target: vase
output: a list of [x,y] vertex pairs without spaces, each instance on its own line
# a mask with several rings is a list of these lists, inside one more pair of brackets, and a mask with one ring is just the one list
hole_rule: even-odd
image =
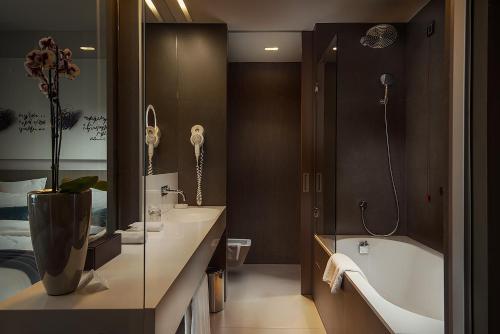
[[34,253],[40,277],[48,295],[63,295],[75,291],[78,286],[83,270],[87,253],[91,212],[91,190],[86,190],[80,193],[55,193],[47,190],[28,192],[28,203],[30,230]]

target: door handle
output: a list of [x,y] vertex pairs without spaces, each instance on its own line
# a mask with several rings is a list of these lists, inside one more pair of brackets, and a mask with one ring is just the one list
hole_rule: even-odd
[[316,192],[321,193],[322,191],[322,174],[320,173],[316,173]]
[[310,188],[310,184],[309,179],[310,181],[309,174],[310,173],[303,173],[303,178],[302,182],[303,186],[303,190],[301,190],[305,193],[308,193]]

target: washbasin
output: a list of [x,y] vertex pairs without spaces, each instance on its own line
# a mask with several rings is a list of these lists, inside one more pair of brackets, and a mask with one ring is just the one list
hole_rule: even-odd
[[219,215],[220,211],[214,208],[206,208],[191,207],[183,209],[172,209],[166,212],[166,222],[193,222],[208,221],[214,219]]

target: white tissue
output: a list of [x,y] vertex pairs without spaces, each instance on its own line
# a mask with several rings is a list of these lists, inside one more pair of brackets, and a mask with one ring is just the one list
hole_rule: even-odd
[[109,289],[109,285],[108,281],[104,278],[97,272],[93,270],[91,270],[83,276],[81,280],[77,289],[79,292],[86,293],[93,293]]
[[147,234],[143,231],[126,230],[126,231],[121,230],[117,230],[116,233],[120,233],[121,235],[121,240],[122,244],[144,244],[145,240],[146,237],[147,239]]

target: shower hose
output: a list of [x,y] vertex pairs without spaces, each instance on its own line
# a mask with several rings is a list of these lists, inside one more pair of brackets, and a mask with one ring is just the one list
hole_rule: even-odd
[[388,166],[391,180],[392,188],[396,206],[397,212],[397,217],[396,224],[394,228],[390,233],[386,234],[378,234],[374,233],[367,227],[366,222],[366,213],[367,203],[363,200],[360,205],[361,211],[361,217],[363,225],[365,229],[370,235],[378,237],[387,237],[393,235],[397,230],[399,226],[400,218],[400,209],[398,195],[393,173],[391,154],[389,138],[388,123],[387,115],[388,95],[388,88],[386,84],[385,91],[385,98],[381,102],[384,106],[384,113],[385,129],[386,143]]

